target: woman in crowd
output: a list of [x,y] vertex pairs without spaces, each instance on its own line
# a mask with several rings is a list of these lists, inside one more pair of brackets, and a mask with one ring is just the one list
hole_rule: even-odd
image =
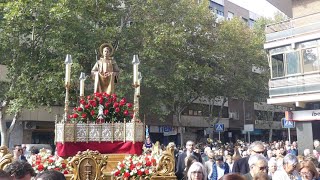
[[207,180],[207,174],[206,170],[202,164],[203,163],[198,162],[194,162],[190,167],[187,174],[188,176],[188,180]]
[[300,163],[299,172],[302,179],[303,180],[315,180],[319,178],[319,175],[317,171],[315,166],[312,161],[304,161]]
[[184,178],[182,179],[186,180],[188,176],[188,174],[187,174],[189,170],[189,169],[193,163],[198,162],[196,157],[194,155],[190,155],[186,157],[185,160],[185,169],[183,175],[184,173]]
[[268,162],[268,174],[271,178],[272,177],[277,169],[277,162],[275,158],[273,156]]

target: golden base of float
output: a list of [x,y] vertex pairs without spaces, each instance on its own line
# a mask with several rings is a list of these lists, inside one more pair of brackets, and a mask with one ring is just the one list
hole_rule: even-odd
[[[66,174],[65,176],[67,180],[78,180],[82,179],[95,180],[114,180],[122,178],[114,177],[111,172],[115,169],[119,161],[120,163],[128,154],[109,154],[103,155],[96,151],[88,150],[87,151],[79,152],[68,161],[68,163],[71,167],[72,171],[72,174]],[[175,180],[177,179],[174,173],[175,167],[174,146],[168,146],[166,150],[162,154],[159,161],[156,171],[151,178],[151,180],[165,180],[163,179]],[[13,155],[9,151],[7,147],[1,145],[0,150],[0,166],[2,170],[7,166],[13,162]]]

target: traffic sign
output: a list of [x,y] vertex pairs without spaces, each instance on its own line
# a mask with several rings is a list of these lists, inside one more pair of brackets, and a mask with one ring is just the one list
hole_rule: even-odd
[[293,121],[287,120],[286,118],[282,118],[282,127],[285,128],[295,128],[295,122]]
[[224,124],[215,124],[215,131],[218,132],[224,132]]

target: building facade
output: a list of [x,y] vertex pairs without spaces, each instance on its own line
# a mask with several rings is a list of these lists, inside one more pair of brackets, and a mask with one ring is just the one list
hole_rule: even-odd
[[285,106],[290,108],[289,116],[287,118],[296,121],[297,134],[300,150],[313,148],[313,139],[320,139],[320,132],[317,130],[320,126],[319,122],[320,118],[319,114],[320,110],[320,61],[319,57],[320,39],[320,1],[316,0],[291,0],[293,18],[286,21],[269,25],[266,28],[266,42],[264,46],[268,53],[269,59],[269,64],[271,72],[271,78],[269,81],[269,95],[268,104],[279,105]]

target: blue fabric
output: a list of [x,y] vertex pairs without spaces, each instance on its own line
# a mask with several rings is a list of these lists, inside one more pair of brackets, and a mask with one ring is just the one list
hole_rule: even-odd
[[[218,177],[217,167],[216,163],[213,163],[212,169],[212,173],[210,177],[209,176],[209,180],[219,180],[217,179]],[[224,170],[225,168],[224,174],[228,174],[230,171],[229,166],[228,164],[224,162]]]

